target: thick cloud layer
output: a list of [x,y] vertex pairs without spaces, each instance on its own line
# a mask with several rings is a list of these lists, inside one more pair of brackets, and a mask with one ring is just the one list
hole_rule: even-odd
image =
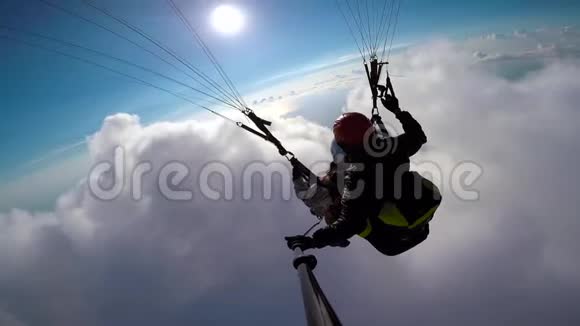
[[[113,160],[115,147],[123,146],[127,171],[132,171],[139,162],[148,162],[153,169],[143,179],[141,200],[134,200],[128,172],[122,192],[112,201],[99,200],[90,192],[87,179],[59,199],[54,212],[41,214],[17,210],[0,215],[0,321],[10,325],[110,325],[270,324],[293,325],[304,323],[299,289],[282,236],[301,232],[312,219],[298,200],[284,198],[289,191],[287,164],[278,157],[273,147],[221,121],[206,120],[142,125],[136,116],[121,114],[106,118],[100,131],[89,139],[89,148],[92,164]],[[571,60],[552,60],[539,70],[515,81],[498,76],[475,59],[472,52],[450,42],[440,42],[409,50],[396,61],[405,77],[395,80],[402,106],[412,112],[425,127],[430,142],[413,162],[420,171],[435,173],[444,193],[444,203],[433,222],[430,240],[411,252],[396,258],[383,257],[360,239],[344,250],[329,249],[319,252],[318,276],[346,324],[393,325],[440,324],[578,324],[580,316],[574,308],[580,297],[580,265],[576,254],[580,224],[576,212],[580,175],[573,170],[580,162],[576,123],[579,119],[580,64]],[[275,119],[276,133],[306,163],[327,159],[330,130],[301,118],[307,97],[293,103],[294,113]],[[208,163],[225,163],[232,172],[234,188],[231,199],[209,200],[198,186],[201,172]],[[156,177],[169,162],[185,162],[191,172],[185,180],[168,188],[193,191],[192,200],[173,201],[163,197]],[[472,187],[480,192],[478,201],[460,200],[451,184],[454,169],[463,161],[474,161],[484,172]],[[319,121],[329,120],[343,108],[368,112],[368,95],[362,83],[353,93],[338,95],[336,89],[316,93],[311,111],[324,104],[323,93],[346,97],[346,102],[312,118]],[[272,196],[267,200],[259,177],[254,178],[249,199],[244,199],[242,176],[251,163],[277,163],[261,170],[282,172],[274,177]],[[224,190],[224,181],[214,175],[209,179],[213,189]],[[100,183],[109,184],[120,175],[106,174]]]
[[[275,155],[271,145],[258,142],[256,138],[220,121],[164,123],[143,127],[136,116],[120,114],[106,119],[101,130],[90,139],[89,148],[93,163],[112,161],[115,148],[121,145],[125,152],[126,171],[132,171],[138,162],[148,162],[154,169],[143,179],[142,200],[134,200],[128,173],[124,190],[116,199],[109,201],[98,200],[84,182],[60,198],[55,213],[33,214],[17,210],[1,216],[0,253],[5,266],[0,273],[3,307],[29,324],[93,324],[97,325],[126,324],[158,324],[165,321],[177,324],[201,321],[244,319],[257,322],[262,318],[273,319],[276,315],[261,316],[251,312],[270,305],[293,324],[302,318],[299,312],[299,298],[294,291],[292,274],[289,270],[289,254],[282,241],[282,235],[300,231],[311,219],[297,201],[283,200],[283,194],[291,194],[291,184],[282,182],[281,177],[273,177],[272,198],[266,201],[260,177],[254,179],[251,199],[242,199],[242,169],[254,162],[260,167],[271,161],[271,169],[289,175],[288,166]],[[310,160],[325,158],[330,135],[327,130],[298,118],[278,122],[287,128],[277,131],[291,147],[301,149],[295,154],[319,153],[319,157],[309,156]],[[197,179],[204,166],[211,162],[227,164],[234,178],[234,199],[213,201],[203,197]],[[172,202],[160,193],[156,176],[168,162],[185,162],[192,172],[178,187],[193,190],[193,200]],[[290,293],[287,300],[283,295],[278,303],[271,300],[282,291]],[[212,185],[223,188],[223,180],[210,180]],[[235,307],[242,302],[247,309]],[[223,313],[224,309],[231,310],[231,315]],[[251,293],[254,298],[243,298]],[[295,309],[284,308],[291,304]]]

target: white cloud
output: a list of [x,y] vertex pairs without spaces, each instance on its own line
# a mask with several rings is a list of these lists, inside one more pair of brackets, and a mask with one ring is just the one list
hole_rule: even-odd
[[466,47],[471,49],[478,54],[489,54],[484,56],[475,55],[480,59],[486,61],[500,61],[522,59],[538,59],[542,60],[551,59],[556,59],[577,58],[580,53],[580,34],[577,28],[572,26],[568,26],[560,29],[537,29],[536,31],[516,30],[512,33],[508,35],[504,34],[492,34],[479,38],[472,38],[465,43]]
[[[456,164],[467,159],[482,165],[485,174],[476,184],[482,200],[468,203],[454,197],[447,182],[443,184],[444,202],[432,224],[432,234],[425,244],[400,257],[386,259],[360,240],[354,240],[350,249],[318,251],[320,280],[346,324],[382,325],[387,321],[396,324],[434,323],[439,324],[573,324],[580,319],[575,309],[580,282],[576,240],[580,231],[576,202],[580,177],[573,169],[580,164],[577,145],[580,95],[579,63],[560,59],[516,81],[505,80],[474,59],[472,47],[443,41],[413,48],[392,60],[406,77],[394,80],[402,106],[412,112],[423,125],[430,141],[414,162],[419,165],[428,159],[440,165],[447,181]],[[291,254],[284,246],[281,236],[301,232],[311,219],[299,202],[281,200],[282,185],[276,180],[273,200],[261,200],[262,188],[254,184],[253,200],[208,201],[195,186],[199,171],[209,162],[227,162],[238,178],[246,164],[258,161],[269,162],[280,159],[272,146],[224,122],[208,119],[143,126],[136,116],[121,114],[108,117],[88,145],[92,164],[111,159],[115,146],[124,146],[129,171],[138,162],[149,161],[154,168],[144,179],[144,200],[133,201],[128,190],[109,203],[93,198],[84,182],[60,198],[53,213],[38,214],[17,210],[0,215],[0,300],[1,318],[10,318],[28,324],[139,325],[230,323],[295,325],[303,322],[298,284],[290,264]],[[307,105],[320,112],[320,119],[332,119],[342,107],[322,97],[341,98],[348,109],[369,113],[368,91],[363,79],[353,92],[323,87],[316,92],[271,103],[261,109],[274,119],[274,131],[287,146],[307,162],[328,159],[329,129],[288,113],[304,115]],[[186,162],[192,173],[181,186],[195,191],[192,202],[171,202],[161,196],[154,177],[165,163],[172,161]],[[238,179],[234,193],[242,193]],[[384,110],[386,119],[395,124]]]
[[[150,162],[155,170],[144,180],[144,201],[133,201],[128,190],[112,202],[100,201],[91,195],[84,182],[60,198],[54,213],[32,214],[18,209],[0,216],[0,254],[6,266],[0,272],[1,302],[9,302],[7,310],[31,324],[44,324],[48,321],[57,324],[103,324],[120,323],[122,317],[114,315],[97,316],[102,305],[113,301],[121,305],[116,309],[133,304],[144,309],[144,321],[149,313],[161,314],[166,310],[177,313],[183,305],[237,283],[244,274],[253,273],[254,265],[260,261],[280,260],[279,271],[286,271],[287,252],[281,239],[283,233],[293,228],[297,233],[310,218],[306,210],[295,201],[282,201],[279,195],[282,185],[275,181],[274,198],[269,202],[262,201],[261,188],[256,184],[252,193],[256,197],[244,202],[237,196],[232,202],[204,200],[200,191],[194,186],[199,172],[206,163],[218,161],[227,163],[236,175],[240,175],[243,166],[254,161],[267,162],[279,159],[273,146],[265,143],[233,126],[217,120],[191,121],[180,123],[158,123],[143,127],[136,116],[120,114],[106,118],[102,127],[89,141],[89,152],[92,164],[111,159],[114,147],[122,145],[125,150],[128,170],[139,162]],[[329,131],[298,118],[275,121],[275,130],[297,154],[314,153],[307,160],[329,158],[326,152],[330,137]],[[189,202],[172,202],[160,196],[154,177],[165,164],[171,161],[186,162],[193,173],[183,185],[195,191],[194,201]],[[29,314],[9,289],[17,289],[22,295],[36,297],[29,303],[39,308]],[[47,303],[57,300],[76,304],[72,306],[53,307]],[[151,296],[151,303],[138,302],[143,295]],[[113,288],[109,292],[103,282],[111,282]],[[240,189],[240,180],[236,180],[236,189]]]

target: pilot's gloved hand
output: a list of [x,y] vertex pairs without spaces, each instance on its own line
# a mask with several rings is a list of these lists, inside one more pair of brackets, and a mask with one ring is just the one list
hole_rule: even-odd
[[286,242],[287,240],[287,245],[290,249],[294,249],[296,247],[303,249],[301,250],[306,250],[310,249],[315,248],[314,241],[312,237],[301,235],[296,235],[298,236],[293,236],[285,237]]
[[397,115],[401,112],[401,110],[399,106],[399,102],[397,98],[391,95],[387,94],[382,98],[381,97],[381,101],[385,108],[394,114]]
[[350,246],[350,241],[346,239],[335,240],[330,237],[330,230],[327,228],[323,228],[318,230],[313,234],[313,238],[314,244],[316,248],[322,248],[327,246],[344,248]]
[[345,248],[349,246],[350,245],[350,241],[348,240],[344,240],[337,242],[330,245],[332,247],[336,247]]

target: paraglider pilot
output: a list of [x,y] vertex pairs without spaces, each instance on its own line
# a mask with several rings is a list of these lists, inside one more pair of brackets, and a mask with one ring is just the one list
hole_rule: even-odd
[[[333,156],[333,161],[327,174],[312,184],[293,170],[293,179],[297,195],[311,210],[313,214],[323,218],[328,226],[317,230],[312,237],[300,236],[286,238],[289,243],[300,239],[306,248],[323,248],[327,246],[346,246],[350,238],[357,235],[365,239],[379,251],[388,256],[395,256],[407,251],[424,241],[429,233],[429,223],[441,202],[441,196],[436,186],[428,180],[409,169],[410,157],[417,153],[427,139],[420,124],[407,112],[400,109],[397,98],[387,94],[381,100],[385,108],[394,114],[401,123],[404,133],[396,137],[384,136],[364,114],[352,112],[342,114],[333,124],[334,139],[331,149]],[[372,143],[381,145],[388,150],[380,152],[372,149]]]

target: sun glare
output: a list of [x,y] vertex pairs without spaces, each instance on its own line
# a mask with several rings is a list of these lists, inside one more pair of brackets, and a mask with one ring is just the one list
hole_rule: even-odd
[[223,34],[230,35],[234,35],[239,33],[242,29],[245,23],[245,19],[241,11],[235,7],[228,5],[221,5],[214,10],[212,14],[211,19],[212,24],[217,31]]

